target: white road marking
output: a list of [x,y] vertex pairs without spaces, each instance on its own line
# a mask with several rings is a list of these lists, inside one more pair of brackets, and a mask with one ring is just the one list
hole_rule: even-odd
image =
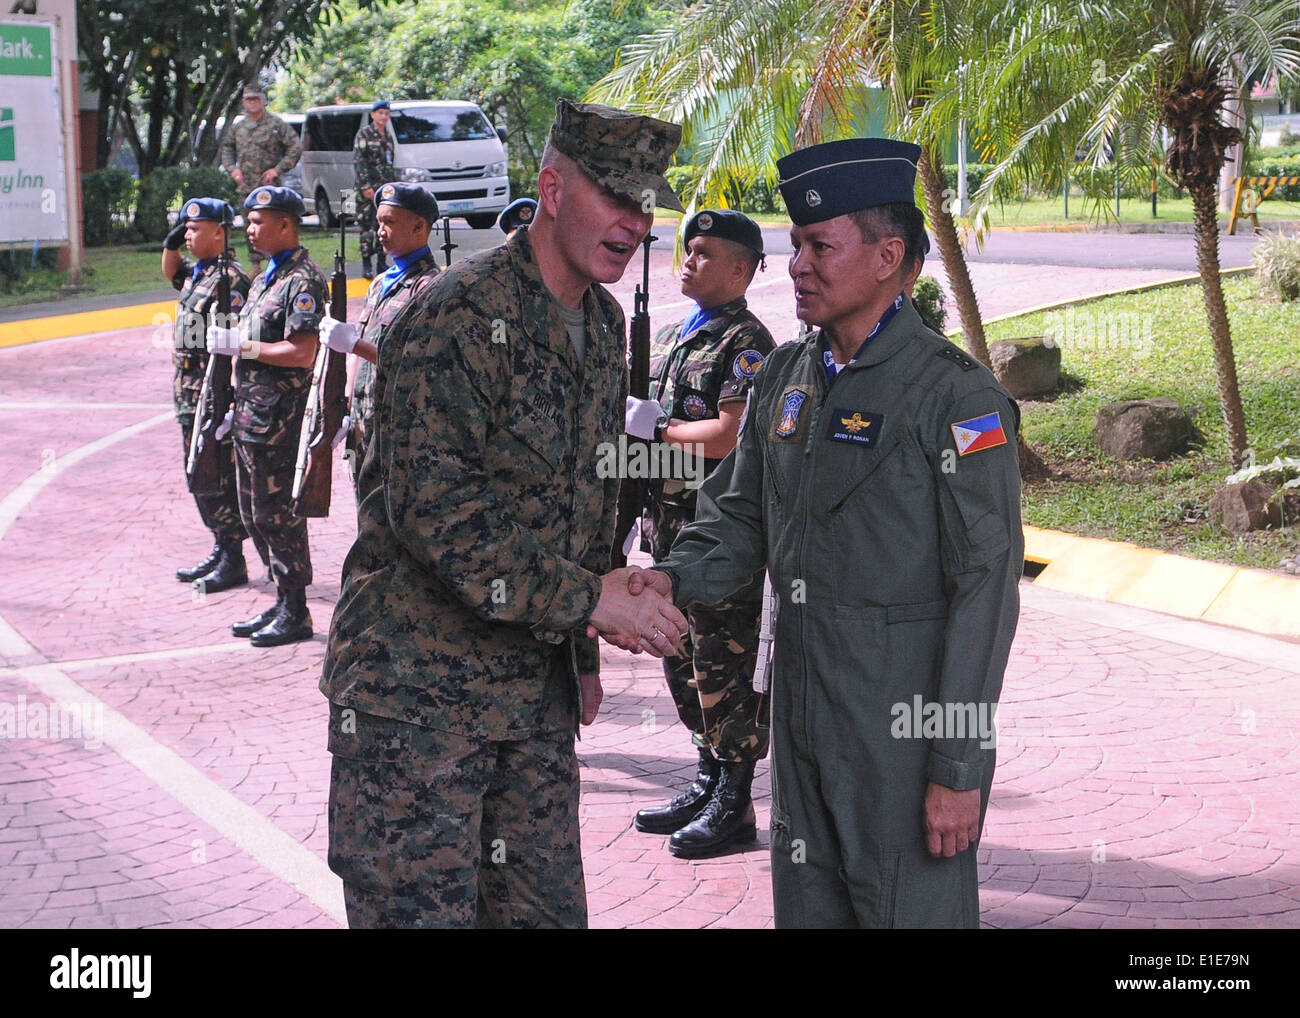
[[47,401],[17,402],[0,402],[0,410],[70,410],[74,411],[89,410],[156,409],[168,408],[172,405],[160,402],[146,403],[94,403]]
[[[83,704],[104,713],[103,743],[137,768],[144,776],[270,872],[293,887],[344,927],[347,923],[341,881],[318,856],[267,819],[68,676],[59,666],[42,662],[10,671],[37,689],[51,701]],[[173,417],[170,411],[119,430],[57,458],[50,469],[31,474],[0,501],[0,537],[50,482],[76,463]],[[42,656],[0,615],[0,653],[10,659],[38,659]],[[117,656],[120,661],[168,655],[169,651]],[[70,663],[71,668],[110,662],[112,657],[96,661]],[[192,653],[210,653],[228,645],[192,649]]]
[[234,640],[228,642],[196,647],[178,648],[86,659],[74,659],[50,663],[66,671],[73,671],[127,664],[209,655],[227,652],[251,649],[251,644],[246,640]]

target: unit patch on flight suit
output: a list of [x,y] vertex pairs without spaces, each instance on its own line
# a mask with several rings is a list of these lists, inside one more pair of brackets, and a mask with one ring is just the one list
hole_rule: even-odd
[[773,438],[788,439],[794,437],[799,430],[799,423],[802,411],[809,395],[807,388],[803,386],[794,386],[787,389],[782,396],[777,416],[773,426]]

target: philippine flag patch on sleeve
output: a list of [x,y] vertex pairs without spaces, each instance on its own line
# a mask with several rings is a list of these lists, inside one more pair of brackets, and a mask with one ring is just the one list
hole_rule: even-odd
[[998,412],[994,412],[983,416],[950,425],[959,457],[1006,444],[1007,440]]

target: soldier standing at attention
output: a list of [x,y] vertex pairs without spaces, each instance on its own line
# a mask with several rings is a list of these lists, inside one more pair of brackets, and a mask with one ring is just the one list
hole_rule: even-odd
[[[764,255],[761,232],[756,222],[734,210],[703,210],[688,220],[684,233],[687,256],[681,272],[681,292],[698,306],[684,321],[659,332],[652,347],[650,401],[628,399],[627,433],[703,454],[691,476],[705,477],[735,448],[737,427],[755,374],[775,345],[770,333],[748,308],[744,296]],[[756,832],[750,791],[756,762],[767,756],[768,738],[756,723],[758,697],[751,684],[757,653],[763,576],[761,571],[743,588],[716,608],[699,606],[688,612],[691,628],[678,654],[664,657],[664,673],[679,716],[691,734],[700,758],[696,781],[664,807],[641,810],[634,819],[637,830],[670,835],[669,852],[690,859],[718,854],[737,842],[752,840]],[[651,480],[649,513],[642,526],[642,548],[659,561],[665,558],[681,528],[695,518],[697,490],[681,477]]]
[[[364,278],[370,279],[388,269],[384,251],[378,244],[375,196],[377,188],[393,179],[394,143],[388,131],[391,112],[388,100],[378,100],[372,106],[369,119],[358,131],[354,141],[354,168],[356,187],[358,193],[357,214]],[[377,266],[371,263],[377,252]]]
[[[266,92],[254,83],[245,86],[242,100],[245,117],[230,130],[221,148],[221,166],[235,180],[241,205],[255,187],[275,184],[298,163],[301,155],[301,141],[293,129],[281,119],[265,110]],[[260,268],[262,256],[250,243],[250,257],[255,271]]]
[[375,195],[378,237],[385,251],[392,256],[395,264],[369,286],[360,318],[356,326],[326,316],[321,323],[320,340],[337,352],[356,355],[351,400],[347,452],[361,502],[360,470],[372,424],[374,409],[374,377],[381,341],[400,311],[431,285],[439,269],[428,245],[430,231],[440,215],[435,197],[417,184],[396,182],[381,185]]
[[[209,357],[205,342],[208,313],[216,309],[221,254],[228,248],[228,229],[233,222],[233,210],[223,199],[200,197],[184,202],[179,220],[164,241],[161,272],[180,293],[174,324],[173,385],[175,412],[182,431],[184,462],[188,460],[192,429],[199,424],[203,411],[198,401]],[[221,591],[248,582],[242,545],[247,533],[240,517],[236,485],[233,443],[228,434],[221,442],[220,492],[193,495],[202,521],[214,537],[211,555],[195,566],[178,570],[176,576],[182,582],[202,581],[205,592]],[[237,316],[248,294],[251,282],[232,258],[225,267],[230,286],[230,311]],[[179,253],[182,242],[196,261],[190,262]]]
[[248,637],[254,646],[271,646],[310,639],[313,627],[306,603],[306,588],[312,578],[306,519],[293,515],[291,492],[299,439],[318,343],[319,325],[328,305],[326,279],[299,242],[299,223],[305,211],[300,195],[288,188],[260,187],[245,202],[250,244],[270,259],[267,270],[255,277],[238,328],[209,328],[208,351],[235,356],[235,397],[232,432],[235,441],[240,515],[264,563],[268,564],[277,589],[277,603],[256,617],[232,626],[234,636]]
[[989,370],[924,325],[903,292],[925,238],[923,216],[913,201],[918,146],[885,139],[852,139],[813,146],[777,160],[782,195],[793,222],[791,263],[798,318],[819,331],[773,350],[752,388],[734,455],[712,475],[701,492],[696,520],[684,528],[667,559],[629,583],[634,593],[643,581],[684,607],[719,604],[766,565],[779,602],[771,694],[773,899],[777,927],[978,927],[977,847],[997,759],[991,723],[1016,627],[1023,552],[1016,442],[1019,410]]
[[330,707],[329,867],[342,878],[350,927],[584,927],[587,915],[578,823],[579,781],[574,741],[579,721],[593,722],[601,699],[597,634],[662,655],[672,650],[686,627],[685,619],[658,595],[632,597],[626,570],[607,575],[620,478],[602,476],[603,451],[619,445],[627,393],[626,337],[622,310],[602,284],[618,281],[652,225],[654,205],[681,209],[663,174],[681,137],[679,126],[609,108],[560,100],[538,178],[539,207],[530,228],[445,270],[392,324],[379,349],[374,429],[362,467],[358,536],[347,557],[320,685]]

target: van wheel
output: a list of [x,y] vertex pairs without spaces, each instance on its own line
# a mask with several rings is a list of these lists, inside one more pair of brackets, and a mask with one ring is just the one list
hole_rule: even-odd
[[320,226],[330,231],[338,225],[338,221],[331,209],[326,192],[323,187],[318,187],[315,198],[315,207],[319,220]]
[[472,229],[479,230],[490,229],[495,225],[497,216],[490,214],[477,214],[465,216],[467,222]]

